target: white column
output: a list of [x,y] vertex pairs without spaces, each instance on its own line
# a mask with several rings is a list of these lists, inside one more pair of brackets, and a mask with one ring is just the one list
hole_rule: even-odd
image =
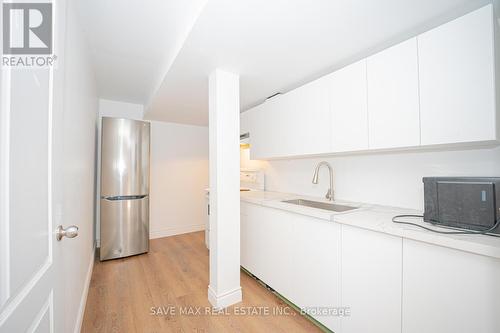
[[221,309],[242,301],[242,293],[240,283],[240,231],[239,154],[239,75],[217,69],[209,76],[209,138],[210,212],[210,280],[208,288],[208,299],[214,308]]

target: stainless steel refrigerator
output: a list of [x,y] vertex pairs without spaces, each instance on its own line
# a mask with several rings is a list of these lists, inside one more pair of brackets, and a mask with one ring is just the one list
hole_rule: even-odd
[[102,117],[101,152],[101,178],[100,201],[100,259],[105,260],[124,257],[148,252],[149,248],[149,168],[150,146],[150,124],[146,122],[118,118]]

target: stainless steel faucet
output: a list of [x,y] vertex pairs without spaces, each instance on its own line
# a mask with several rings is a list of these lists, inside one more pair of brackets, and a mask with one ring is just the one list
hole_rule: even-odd
[[330,182],[330,187],[328,191],[325,196],[328,200],[332,201],[334,200],[333,187],[333,169],[331,165],[327,162],[326,161],[322,161],[317,164],[317,165],[315,169],[312,181],[313,184],[318,184],[318,176],[320,167],[324,165],[328,168],[329,172]]

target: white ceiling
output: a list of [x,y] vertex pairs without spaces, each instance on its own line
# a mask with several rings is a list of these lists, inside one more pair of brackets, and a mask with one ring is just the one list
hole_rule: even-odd
[[145,104],[147,118],[166,121],[199,125],[208,125],[208,75],[217,66],[240,74],[242,111],[260,103],[267,97],[277,92],[285,92],[332,71],[477,8],[493,0],[211,0],[127,0],[79,0],[79,9],[90,44],[98,85],[99,96],[108,99]]
[[208,124],[208,75],[217,66],[240,74],[240,100],[242,111],[261,102],[267,97],[277,92],[284,92],[391,45],[459,16],[488,2],[479,0],[315,0],[210,0],[203,10],[159,89],[146,107],[146,118],[175,122],[202,125]]
[[170,65],[175,58],[207,0],[129,0],[125,1],[115,0],[81,0],[76,2],[82,23],[88,39],[98,87],[99,96],[103,98],[142,104],[151,99],[152,92],[157,89]]

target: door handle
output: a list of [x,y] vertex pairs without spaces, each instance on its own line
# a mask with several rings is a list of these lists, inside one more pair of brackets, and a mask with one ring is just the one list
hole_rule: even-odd
[[61,225],[59,225],[56,230],[56,237],[57,241],[61,241],[63,237],[72,238],[76,237],[78,234],[78,230],[79,230],[77,226],[73,225],[66,228],[62,228],[64,227]]

